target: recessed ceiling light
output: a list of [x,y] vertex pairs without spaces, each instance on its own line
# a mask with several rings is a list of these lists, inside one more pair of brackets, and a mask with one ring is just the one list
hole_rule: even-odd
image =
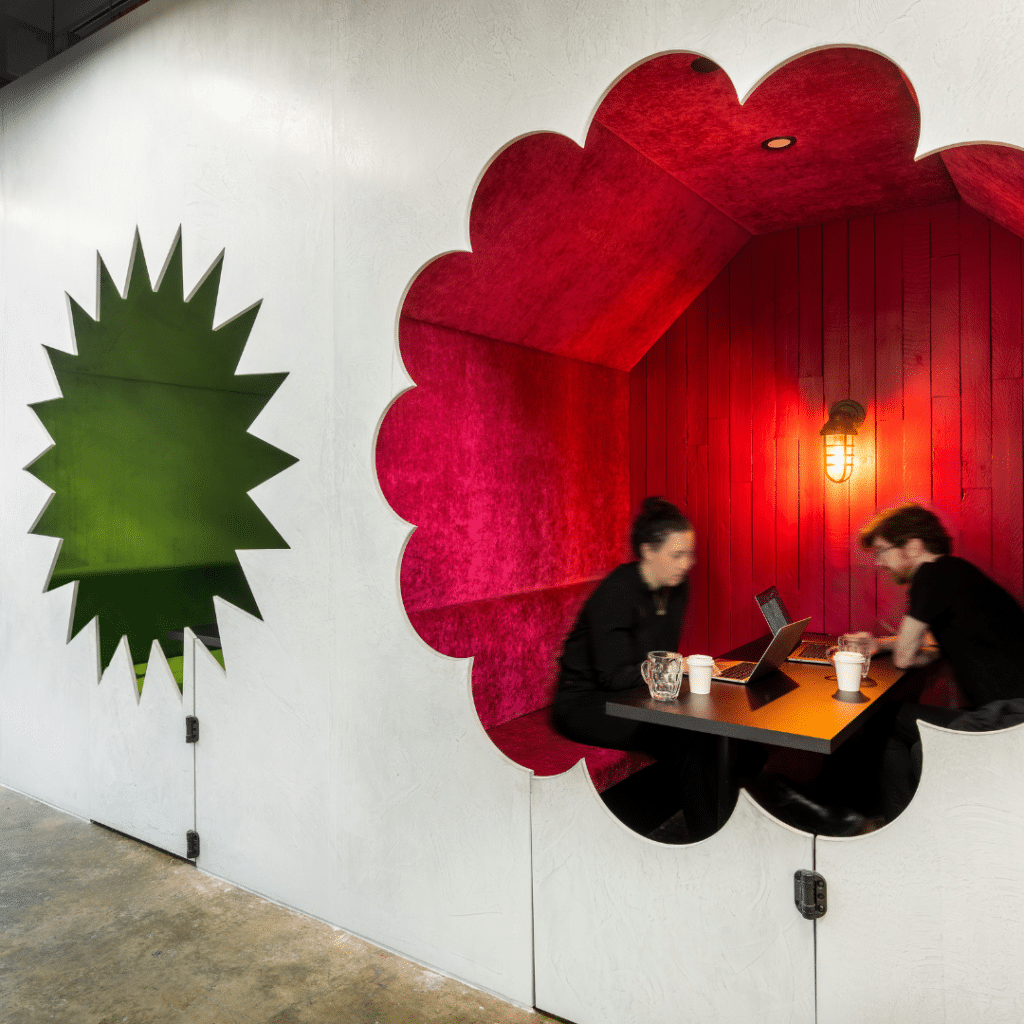
[[697,57],[690,65],[692,70],[701,74],[707,74],[719,70],[719,65],[707,57]]
[[762,142],[762,148],[769,150],[781,150],[790,148],[796,144],[796,138],[792,136],[779,136],[767,139]]

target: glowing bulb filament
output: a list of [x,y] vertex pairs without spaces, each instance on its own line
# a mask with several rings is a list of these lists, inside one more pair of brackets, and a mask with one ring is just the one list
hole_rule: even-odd
[[851,477],[853,470],[853,435],[845,434],[829,434],[824,436],[824,450],[825,472],[829,480],[838,483],[844,482]]

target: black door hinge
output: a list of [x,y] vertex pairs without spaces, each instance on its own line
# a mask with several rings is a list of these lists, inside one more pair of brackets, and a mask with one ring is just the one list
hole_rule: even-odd
[[199,739],[199,719],[195,716],[187,716],[185,720],[185,739],[186,743],[196,743]]
[[200,851],[200,838],[198,832],[189,829],[186,834],[186,859],[193,860],[198,858]]
[[795,872],[794,879],[794,891],[796,907],[805,919],[817,919],[823,917],[827,910],[827,886],[826,881],[822,875],[813,871],[802,869]]

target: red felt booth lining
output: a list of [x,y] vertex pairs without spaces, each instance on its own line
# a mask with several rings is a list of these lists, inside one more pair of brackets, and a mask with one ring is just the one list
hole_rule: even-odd
[[[679,495],[703,526],[703,569],[698,570],[690,629],[711,645],[710,622],[730,616],[757,625],[738,608],[759,580],[773,574],[784,584],[804,571],[790,534],[808,539],[819,575],[794,591],[834,626],[850,611],[849,526],[877,496],[834,508],[811,450],[824,406],[867,374],[877,385],[874,418],[888,426],[873,439],[893,467],[918,443],[914,417],[925,416],[942,443],[927,471],[945,495],[960,445],[959,402],[982,409],[965,420],[963,442],[994,438],[991,458],[1005,461],[1012,491],[1020,471],[1020,340],[999,348],[1000,378],[979,372],[987,321],[969,288],[951,309],[949,275],[982,273],[950,247],[948,218],[886,212],[966,199],[1000,224],[1021,230],[1024,158],[997,146],[968,146],[914,162],[919,123],[916,103],[900,70],[867,50],[839,49],[808,54],[775,71],[741,107],[724,71],[697,74],[690,53],[660,56],[633,70],[608,93],[582,147],[552,133],[529,136],[506,148],[489,167],[474,197],[470,225],[473,252],[444,255],[419,273],[402,310],[400,349],[416,388],[399,397],[382,424],[376,454],[381,485],[392,506],[416,528],[402,560],[402,595],[414,626],[435,649],[457,656],[475,655],[474,696],[483,722],[510,756],[540,771],[564,764],[541,709],[550,697],[558,645],[590,582],[624,558],[630,508],[645,491]],[[947,344],[946,321],[958,323],[960,391],[925,386],[921,353]],[[992,234],[992,297],[1020,267],[1019,249]],[[963,496],[973,515],[1001,486],[990,474],[973,474]],[[991,314],[993,324],[1020,317],[1019,292]],[[758,518],[770,493],[775,517],[790,524],[778,535]],[[775,135],[796,135],[794,148],[769,153],[759,143]],[[892,251],[891,221],[906,216],[909,228]],[[908,301],[924,318],[905,331],[901,312]],[[752,239],[749,235],[814,224],[814,230]],[[708,583],[711,574],[729,580],[726,601]],[[871,273],[860,270],[866,245],[874,255]],[[830,596],[845,573],[846,602]],[[901,402],[880,382],[899,379]],[[853,340],[873,331],[869,346]],[[879,317],[865,312],[878,298]]]

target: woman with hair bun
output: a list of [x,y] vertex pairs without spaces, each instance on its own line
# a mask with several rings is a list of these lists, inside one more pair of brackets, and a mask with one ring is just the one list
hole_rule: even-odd
[[609,695],[642,684],[641,666],[651,650],[677,651],[681,627],[689,596],[688,575],[695,561],[695,531],[678,507],[659,497],[648,497],[633,523],[630,538],[636,560],[619,566],[599,583],[581,610],[565,642],[560,660],[560,677],[551,719],[557,731],[568,738],[589,745],[622,750],[639,750],[672,764],[679,772],[684,815],[690,840],[711,835],[716,826],[713,737],[607,716],[604,705]]

